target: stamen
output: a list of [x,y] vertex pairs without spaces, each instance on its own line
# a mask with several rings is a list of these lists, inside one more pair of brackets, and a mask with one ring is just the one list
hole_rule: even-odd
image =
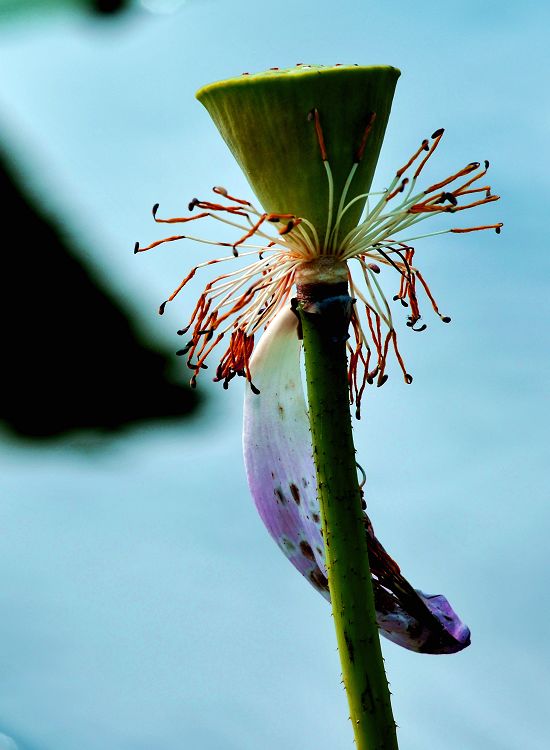
[[377,387],[382,387],[388,379],[388,375],[384,372],[387,360],[387,355],[389,344],[390,339],[392,334],[392,329],[387,334],[385,339],[383,352],[382,353],[380,363],[380,368],[377,380]]
[[444,323],[450,323],[452,319],[448,316],[443,316],[439,310],[436,302],[430,290],[428,285],[424,279],[420,271],[416,270],[415,274],[421,283],[430,301],[435,312],[440,318]]
[[412,384],[413,378],[407,371],[405,367],[404,362],[398,348],[397,343],[397,336],[395,330],[392,330],[391,333],[392,340],[396,357],[401,368],[404,376],[405,382],[408,384]]
[[427,139],[423,139],[421,146],[417,150],[411,157],[407,163],[396,172],[396,177],[401,177],[409,168],[416,160],[421,153],[429,150],[429,142]]
[[313,120],[319,146],[320,147],[321,157],[324,162],[328,161],[327,151],[325,145],[324,137],[320,121],[319,111],[315,108],[308,113],[308,119],[309,121]]
[[263,214],[256,224],[254,224],[252,228],[232,246],[233,248],[233,253],[235,257],[238,257],[237,247],[244,242],[250,237],[252,237],[267,218],[267,214]]
[[324,247],[320,249],[320,253],[328,252],[329,246],[329,240],[331,231],[334,196],[334,188],[331,168],[328,159],[323,132],[320,120],[319,111],[315,108],[308,113],[308,121],[314,121],[315,130],[324,167],[326,172],[328,185],[328,204],[327,225],[326,229]]
[[446,179],[427,188],[424,192],[428,194],[437,190],[443,187],[461,177],[471,173],[473,171],[479,167],[479,161],[470,163],[460,170],[446,178]]
[[496,233],[500,234],[503,223],[501,222],[496,224],[490,225],[485,225],[466,228],[454,228],[447,231],[454,233],[467,233],[477,231],[487,230],[491,229],[495,229]]
[[403,192],[406,185],[408,184],[409,180],[408,178],[404,178],[401,182],[398,188],[397,188],[385,198],[386,202],[388,202],[393,199],[396,195]]
[[360,473],[362,478],[360,483],[359,484],[359,488],[362,489],[366,483],[367,480],[366,473],[361,465],[356,461],[356,466]]
[[432,133],[433,144],[429,147],[428,152],[413,175],[413,180],[416,180],[422,171],[425,165],[430,158],[433,154],[437,147],[442,137],[444,132],[444,128],[442,128]]
[[355,162],[358,163],[362,160],[366,146],[367,140],[370,133],[374,124],[376,117],[376,113],[371,111],[367,117],[367,121],[360,145],[355,157]]
[[465,205],[459,206],[453,211],[456,212],[465,210],[476,207],[476,206],[481,205],[499,200],[501,196],[495,195],[491,195],[482,199]]
[[414,318],[412,315],[406,325],[416,332],[421,332],[427,329],[427,325],[425,323],[423,324],[418,328],[414,327],[416,323],[418,320],[418,318],[414,319]]
[[186,239],[186,237],[181,235],[176,235],[178,236],[173,236],[156,241],[145,247],[140,247],[137,241],[134,247],[134,255],[140,252],[144,252],[165,243]]

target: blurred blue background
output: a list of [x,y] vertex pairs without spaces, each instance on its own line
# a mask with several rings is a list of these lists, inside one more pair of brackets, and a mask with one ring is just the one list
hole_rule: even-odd
[[[433,4],[289,1],[270,4],[192,0],[177,3],[149,0],[111,19],[98,19],[67,6],[55,14],[6,18],[0,29],[0,120],[4,143],[39,203],[55,216],[70,237],[86,237],[85,261],[106,283],[143,338],[166,349],[179,348],[175,330],[185,322],[205,275],[160,319],[155,309],[196,261],[210,257],[207,246],[173,245],[135,258],[132,244],[158,238],[149,210],[155,201],[173,215],[218,183],[245,197],[250,190],[193,92],[202,84],[241,73],[303,62],[391,63],[402,70],[375,184],[381,188],[423,137],[442,125],[448,129],[436,160],[436,178],[471,160],[491,159],[490,182],[503,199],[475,214],[475,221],[505,221],[504,232],[433,238],[417,244],[417,260],[452,325],[442,326],[426,312],[429,330],[419,337],[404,329],[399,341],[415,384],[406,387],[396,372],[384,388],[368,390],[363,420],[354,427],[360,462],[367,468],[370,512],[379,536],[413,584],[430,593],[445,593],[472,630],[472,647],[453,657],[424,657],[383,642],[402,750],[544,750],[549,747],[548,542],[549,527],[548,438],[548,240],[546,231],[550,125],[548,29],[550,13],[543,2]],[[0,740],[1,750],[137,750],[164,749],[237,750],[353,747],[329,607],[293,570],[268,538],[249,497],[240,456],[241,382],[225,392],[202,378],[206,404],[198,416],[168,423],[146,422],[115,436],[82,431],[51,441],[21,441],[4,429],[0,462]],[[4,213],[3,259],[25,251],[12,219]],[[21,288],[23,308],[25,279],[7,276],[3,286]]]

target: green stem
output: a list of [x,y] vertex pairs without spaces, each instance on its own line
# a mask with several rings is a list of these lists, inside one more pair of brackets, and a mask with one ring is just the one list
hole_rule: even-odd
[[352,301],[347,292],[347,283],[308,285],[298,288],[298,304],[303,333],[309,414],[323,528],[330,595],[345,688],[347,693],[357,750],[398,750],[396,730],[375,617],[375,604],[369,564],[364,519],[358,482],[350,413],[347,375],[346,338]]

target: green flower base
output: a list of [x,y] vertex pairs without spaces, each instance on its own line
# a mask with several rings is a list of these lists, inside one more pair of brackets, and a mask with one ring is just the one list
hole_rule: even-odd
[[[308,219],[323,238],[328,219],[328,182],[312,112],[317,110],[334,182],[333,217],[347,178],[359,151],[365,130],[374,112],[376,116],[368,136],[365,149],[347,197],[348,201],[370,189],[390,111],[399,70],[390,66],[344,66],[324,67],[303,65],[288,69],[241,76],[207,85],[197,92],[197,98],[205,106],[250,183],[264,210],[271,213],[292,214]],[[363,200],[357,202],[345,215],[341,225],[341,237],[358,223],[364,204]]]

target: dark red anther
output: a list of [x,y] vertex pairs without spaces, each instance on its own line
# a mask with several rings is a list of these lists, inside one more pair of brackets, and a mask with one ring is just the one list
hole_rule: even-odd
[[156,215],[159,207],[159,203],[157,203],[153,205],[152,212],[153,218],[156,218]]
[[453,193],[452,193],[447,192],[443,193],[443,199],[448,201],[454,206],[458,205],[458,201],[456,197],[455,197]]
[[289,233],[294,228],[295,224],[293,220],[290,220],[285,227],[281,228],[279,231],[279,235],[285,235]]
[[159,307],[159,312],[158,310],[159,315],[163,315],[165,311],[166,303],[167,305],[168,301],[169,300],[163,301]]
[[193,340],[192,340],[186,344],[184,348],[177,351],[176,352],[176,356],[183,356],[189,352],[193,345]]
[[444,132],[444,128],[440,128],[433,133],[431,137],[434,139],[438,138],[442,136]]
[[316,133],[317,138],[321,154],[321,158],[325,163],[328,159],[328,157],[325,145],[323,132],[319,114],[318,110],[315,108],[310,111],[308,115],[308,121],[314,120]]
[[450,323],[451,321],[451,317],[447,316],[442,316],[441,318],[442,322],[446,323]]
[[367,264],[369,269],[373,272],[377,274],[379,274],[381,269],[380,268],[377,264],[372,263],[368,263],[370,264]]
[[360,144],[355,158],[355,162],[360,162],[363,158],[366,146],[367,140],[372,128],[376,118],[376,112],[370,112],[367,116],[367,120]]
[[139,251],[139,242],[136,242],[134,248],[134,254],[137,254]]

